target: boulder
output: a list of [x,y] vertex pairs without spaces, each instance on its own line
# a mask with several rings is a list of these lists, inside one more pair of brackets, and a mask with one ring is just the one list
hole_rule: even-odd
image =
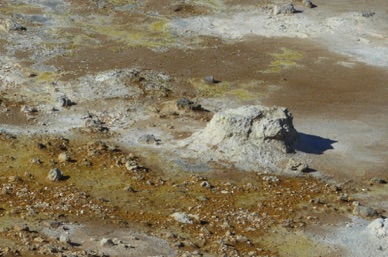
[[4,20],[0,20],[0,28],[8,32],[13,31],[26,31],[27,29],[26,27],[10,19],[6,19]]
[[70,157],[66,154],[68,153],[63,152],[59,154],[58,157],[59,162],[66,162],[70,160]]
[[370,183],[375,184],[386,184],[387,182],[387,181],[381,178],[377,177],[373,178],[372,178],[370,182]]
[[244,169],[257,169],[259,164],[260,167],[276,166],[279,160],[286,157],[286,154],[294,152],[294,145],[297,139],[298,134],[293,125],[293,119],[291,114],[286,108],[280,107],[250,106],[243,106],[243,107],[221,111],[215,114],[212,119],[203,130],[195,133],[189,138],[184,141],[187,148],[191,149],[204,158],[223,159],[229,162],[233,162]]
[[47,178],[52,181],[58,181],[63,179],[63,175],[61,171],[59,169],[55,168],[51,170],[50,171]]
[[201,187],[211,188],[212,187],[210,183],[207,181],[202,181],[200,184]]
[[62,96],[57,98],[57,103],[59,107],[69,107],[73,105],[75,105],[75,103],[70,100],[67,96]]
[[62,234],[61,236],[60,234],[59,241],[62,242],[67,243],[71,243],[71,241],[68,235],[64,234]]
[[213,78],[215,77],[211,76],[207,76],[203,78],[204,83],[205,83],[210,85],[220,83],[220,81]]
[[313,4],[311,0],[303,0],[302,3],[305,7],[311,8],[315,8],[317,6]]
[[180,212],[176,212],[172,214],[171,217],[173,217],[177,222],[185,224],[192,224],[194,223],[192,218],[191,215],[185,214],[187,213]]
[[284,14],[292,14],[296,12],[296,8],[295,10],[293,3],[288,3],[281,6],[278,6],[276,5],[273,10],[273,14],[275,15]]
[[100,245],[101,246],[105,247],[108,246],[113,246],[115,245],[112,239],[108,238],[103,238],[102,240],[101,238]]
[[20,111],[26,114],[30,114],[38,112],[38,109],[37,108],[25,105],[22,106]]
[[294,144],[297,138],[297,133],[292,122],[292,117],[286,108],[276,107],[269,108],[262,106],[244,106],[239,108],[222,111],[216,114],[204,130],[199,136],[208,144],[216,146],[254,145],[259,148],[267,149],[271,151],[275,150],[286,153],[294,152]]
[[366,206],[362,206],[359,202],[353,202],[353,206],[354,206],[353,210],[353,214],[359,216],[366,217],[370,217],[377,216],[378,214],[378,212],[374,209],[370,207]]

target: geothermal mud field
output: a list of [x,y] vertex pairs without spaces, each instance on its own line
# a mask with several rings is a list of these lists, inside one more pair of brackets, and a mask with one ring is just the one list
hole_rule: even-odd
[[328,256],[388,256],[388,172],[388,7],[385,0],[361,1],[306,1],[248,0],[11,0],[0,2],[0,256],[226,256]]

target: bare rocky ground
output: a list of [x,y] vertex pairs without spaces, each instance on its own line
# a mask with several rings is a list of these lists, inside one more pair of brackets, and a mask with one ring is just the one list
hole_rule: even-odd
[[[221,0],[166,1],[78,0],[33,1],[15,0],[0,2],[0,249],[0,256],[23,256],[386,256],[388,252],[388,235],[385,214],[388,209],[386,176],[388,132],[387,127],[388,36],[387,7],[384,0],[366,1],[315,1],[312,9],[295,0],[292,7],[282,8],[283,1]],[[274,5],[279,5],[278,10],[295,10],[292,14],[274,14]]]

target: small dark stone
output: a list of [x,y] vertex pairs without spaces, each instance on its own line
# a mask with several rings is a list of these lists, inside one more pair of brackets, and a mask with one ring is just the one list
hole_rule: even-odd
[[62,107],[71,107],[69,106],[75,105],[75,103],[71,101],[68,97],[64,96],[60,97],[57,100],[59,106]]
[[305,7],[311,8],[315,8],[317,6],[315,5],[310,1],[312,0],[303,0],[302,3]]
[[197,104],[190,100],[186,98],[181,98],[176,102],[178,109],[191,110],[200,110],[202,109],[201,105]]
[[215,84],[220,83],[220,81],[213,78],[215,77],[212,76],[208,76],[204,77],[204,82],[207,84]]
[[175,12],[178,12],[182,10],[183,9],[184,9],[183,5],[175,5],[171,7],[173,8],[171,9]]

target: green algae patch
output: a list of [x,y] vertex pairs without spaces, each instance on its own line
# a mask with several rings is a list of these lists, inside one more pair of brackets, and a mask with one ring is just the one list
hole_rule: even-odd
[[61,75],[55,72],[44,72],[37,75],[36,80],[38,82],[51,82],[57,80],[60,76]]
[[230,96],[235,97],[240,100],[253,100],[257,98],[257,95],[245,89],[239,88],[241,89],[237,89],[231,90],[225,94],[228,96]]
[[44,13],[44,9],[41,7],[33,6],[30,4],[11,2],[13,3],[9,3],[3,4],[6,6],[2,6],[1,12],[3,13],[1,14],[12,15],[15,13],[32,14],[42,14]]
[[138,3],[139,2],[141,1],[137,0],[107,0],[107,2],[113,5],[133,5]]
[[333,252],[330,246],[315,242],[308,238],[303,232],[297,231],[288,231],[283,228],[278,228],[276,233],[270,233],[266,239],[264,239],[265,243],[276,245],[276,249],[280,257],[281,256],[288,256],[311,257],[326,256]]
[[200,96],[205,97],[214,97],[225,96],[226,92],[230,91],[232,89],[232,85],[231,84],[226,82],[222,82],[217,84],[207,84],[203,82],[193,80],[191,82],[196,88]]
[[271,53],[270,55],[274,57],[274,59],[269,65],[269,69],[260,72],[267,73],[277,73],[283,70],[293,68],[299,67],[301,66],[298,62],[304,58],[304,54],[301,52],[295,51],[284,47],[280,49],[282,51],[279,53]]
[[198,93],[201,97],[228,97],[243,101],[249,101],[261,98],[265,96],[267,91],[264,87],[262,81],[253,81],[241,83],[236,83],[222,82],[214,84],[207,84],[201,81],[197,80],[191,80],[190,83],[197,89]]
[[246,90],[241,88],[237,88],[233,85],[227,82],[223,82],[216,84],[197,83],[199,82],[193,84],[195,85],[200,96],[205,97],[218,97],[233,96],[242,99],[251,98],[247,95],[250,93]]
[[236,198],[236,207],[241,208],[247,209],[251,209],[257,206],[259,202],[261,202],[267,199],[266,196],[263,195],[262,192],[250,192],[252,193],[247,193],[239,195]]
[[128,46],[141,46],[146,47],[152,49],[156,49],[162,47],[168,47],[172,46],[176,44],[176,38],[168,31],[167,24],[167,20],[157,20],[157,21],[132,28],[131,30],[128,30],[128,26],[120,25],[96,26],[92,29],[97,33],[117,42],[124,44]]
[[90,36],[83,34],[77,34],[73,39],[72,45],[74,49],[75,48],[79,46],[97,45],[99,45],[99,41],[91,36]]
[[168,22],[164,20],[160,20],[155,22],[154,22],[150,24],[151,31],[159,31],[163,32],[166,31],[165,28],[167,23]]

